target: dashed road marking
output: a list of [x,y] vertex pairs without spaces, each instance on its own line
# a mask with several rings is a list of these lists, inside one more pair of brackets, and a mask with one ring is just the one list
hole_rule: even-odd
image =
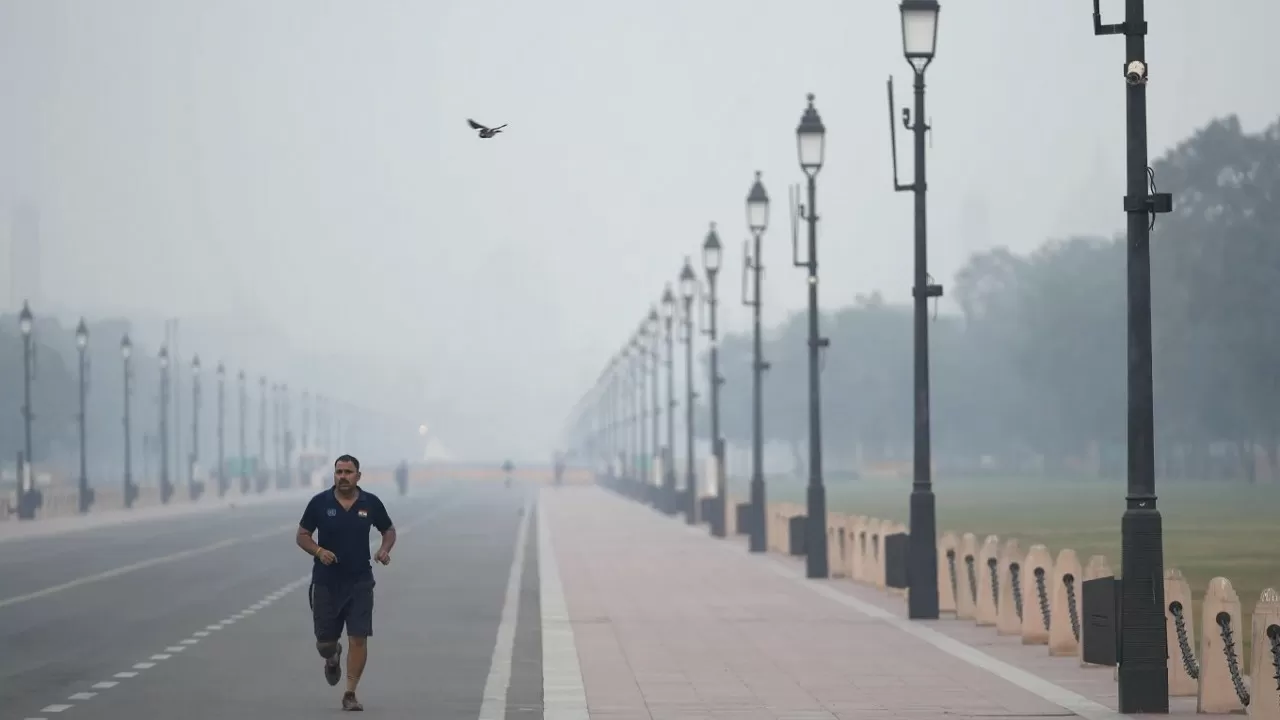
[[118,682],[112,681],[102,681],[90,686],[95,689],[109,689],[119,684]]
[[68,697],[69,700],[86,700],[92,698],[98,694],[94,692],[78,692]]
[[66,704],[56,704],[52,705],[49,705],[41,709],[40,712],[59,713],[71,708],[74,705]]
[[126,679],[135,677],[140,673],[131,671],[117,672],[113,677],[124,679]]

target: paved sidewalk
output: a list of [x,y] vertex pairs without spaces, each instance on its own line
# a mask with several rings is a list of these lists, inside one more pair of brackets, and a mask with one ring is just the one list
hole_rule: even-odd
[[1009,718],[1082,715],[1093,720],[1120,718],[1111,709],[973,649],[930,627],[902,620],[895,612],[855,598],[856,586],[845,580],[813,581],[804,579],[799,564],[777,557],[749,556],[738,542],[711,539],[703,526],[692,528],[598,488],[543,490],[542,509],[552,538],[590,717],[611,720],[708,718],[813,720],[831,718]]

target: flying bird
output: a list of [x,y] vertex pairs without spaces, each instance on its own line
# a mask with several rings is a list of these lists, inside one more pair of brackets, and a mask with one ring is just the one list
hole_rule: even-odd
[[502,131],[507,125],[507,123],[492,129],[478,123],[471,119],[467,119],[470,127],[479,131],[478,136],[481,138],[491,138]]

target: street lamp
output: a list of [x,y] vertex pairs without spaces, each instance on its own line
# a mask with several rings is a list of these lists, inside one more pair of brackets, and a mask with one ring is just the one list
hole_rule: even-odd
[[674,467],[674,411],[676,407],[674,392],[674,358],[673,324],[675,308],[675,298],[670,283],[668,283],[661,298],[661,312],[664,326],[666,351],[665,364],[667,376],[667,427],[665,451],[663,455],[664,473],[664,510],[668,515],[678,512],[679,503],[676,487],[676,477]]
[[[750,488],[749,551],[755,553],[767,552],[766,523],[766,499],[763,469],[763,431],[762,386],[763,373],[770,366],[763,360],[761,314],[762,238],[769,221],[769,199],[761,180],[761,172],[756,170],[755,179],[747,198],[747,223],[753,237],[753,252],[744,242],[744,263],[742,281],[742,304],[752,308],[753,320],[752,409],[752,466]],[[752,275],[752,298],[747,298],[747,278],[749,271]]]
[[724,467],[724,449],[720,431],[720,410],[719,406],[720,386],[723,382],[718,367],[717,293],[717,278],[722,258],[722,248],[716,229],[716,224],[712,222],[702,247],[703,268],[706,275],[708,291],[706,301],[709,312],[708,327],[702,331],[710,340],[709,362],[710,368],[710,432],[716,477],[715,481],[716,493],[709,525],[711,534],[716,537],[724,537],[726,532],[727,492]]
[[259,454],[256,466],[256,488],[259,495],[267,490],[268,482],[267,455],[267,376],[260,376],[260,408],[259,431]]
[[292,469],[291,456],[293,445],[290,423],[291,413],[288,385],[285,383],[280,386],[281,424],[281,446],[283,465],[282,483],[284,487],[292,487]]
[[825,155],[825,128],[814,105],[814,96],[811,92],[807,97],[808,105],[796,130],[799,163],[806,176],[808,204],[798,204],[799,193],[791,200],[799,217],[806,221],[808,230],[807,255],[803,261],[799,258],[798,239],[793,230],[793,265],[806,269],[808,290],[808,364],[809,464],[807,496],[805,557],[807,578],[824,578],[828,576],[825,493],[823,474],[820,380],[820,355],[829,340],[820,336],[819,331],[816,178],[822,167]]
[[133,481],[131,448],[132,444],[131,424],[132,368],[131,362],[132,344],[127,333],[122,336],[120,346],[123,368],[123,415],[122,422],[124,434],[124,505],[126,509],[131,508],[138,494],[137,488]]
[[696,480],[694,442],[694,406],[695,394],[693,386],[693,352],[694,338],[692,318],[692,304],[697,290],[698,280],[692,268],[690,259],[687,255],[679,277],[679,285],[682,302],[682,340],[685,344],[686,366],[686,482],[686,519],[688,524],[692,525],[697,523],[699,497]]
[[898,182],[892,77],[888,82],[892,155],[895,191],[911,191],[914,195],[914,261],[913,284],[914,312],[914,393],[913,480],[909,506],[908,581],[908,617],[912,619],[935,619],[939,617],[936,500],[932,487],[928,300],[943,295],[942,285],[932,283],[927,267],[926,160],[926,134],[931,127],[925,122],[925,93],[924,72],[934,58],[939,4],[934,0],[902,0],[900,6],[904,55],[914,74],[914,123],[911,110],[903,108],[902,117],[903,127],[913,132],[914,176],[912,184]]
[[238,462],[240,473],[240,486],[242,494],[247,495],[250,491],[250,482],[248,474],[247,453],[247,380],[245,371],[241,369],[238,373],[238,402],[239,410],[238,417],[239,455]]
[[217,402],[217,478],[219,497],[224,497],[228,491],[229,485],[225,472],[225,382],[226,372],[225,365],[220,361],[216,368],[216,375],[218,387]]
[[188,485],[190,497],[193,501],[199,498],[203,489],[203,483],[197,480],[196,471],[199,460],[199,422],[201,407],[201,381],[200,377],[201,367],[199,356],[194,355],[191,366],[192,380],[192,448],[189,455],[188,468]]
[[87,479],[87,378],[87,349],[89,333],[85,320],[81,318],[76,329],[75,336],[78,353],[79,376],[78,381],[79,407],[78,419],[80,464],[79,489],[79,511],[86,514],[93,504],[94,496]]
[[159,430],[161,475],[160,479],[162,504],[167,504],[173,493],[173,488],[169,474],[169,456],[168,452],[169,436],[168,430],[169,396],[169,354],[166,346],[162,346],[159,351],[158,358],[160,370],[160,426]]
[[1128,410],[1128,470],[1126,504],[1121,527],[1120,617],[1115,619],[1121,628],[1118,652],[1118,708],[1121,713],[1169,713],[1168,653],[1164,614],[1162,521],[1155,492],[1155,451],[1152,364],[1150,234],[1156,214],[1172,212],[1172,194],[1154,192],[1154,179],[1148,175],[1148,156],[1146,88],[1149,78],[1145,55],[1146,22],[1144,0],[1127,0],[1124,23],[1102,25],[1098,0],[1093,0],[1094,35],[1124,34],[1126,43],[1124,77],[1126,85],[1126,194],[1123,206],[1127,214]]
[[18,468],[18,487],[20,507],[30,511],[29,516],[34,517],[35,506],[24,505],[23,500],[30,504],[35,496],[26,494],[35,490],[34,483],[30,470],[34,466],[32,432],[33,414],[31,392],[31,384],[33,353],[32,341],[33,317],[28,301],[24,301],[19,317],[19,325],[23,340],[24,370],[24,403],[22,409],[24,428],[24,450],[22,466]]
[[660,401],[660,380],[659,376],[661,360],[660,349],[661,341],[659,325],[659,314],[656,306],[652,306],[646,320],[646,336],[652,340],[648,352],[648,357],[651,361],[649,379],[651,404],[652,458],[665,475],[661,480],[650,472],[651,500],[656,509],[662,509],[662,492],[658,487],[665,479],[666,461],[662,459],[660,433],[660,420],[662,416],[662,409]]

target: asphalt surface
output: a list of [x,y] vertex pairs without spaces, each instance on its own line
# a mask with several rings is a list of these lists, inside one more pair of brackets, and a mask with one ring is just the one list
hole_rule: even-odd
[[[306,500],[80,531],[70,535],[13,540],[0,546],[0,720],[71,717],[125,720],[139,717],[299,719],[339,712],[343,683],[331,688],[323,679],[321,658],[316,654],[307,601],[310,561],[295,545],[292,538]],[[491,701],[488,709],[509,720],[541,718],[541,661],[534,489],[455,483],[419,487],[404,498],[385,486],[374,489],[387,505],[400,534],[389,567],[376,566],[375,615],[369,662],[358,691],[367,715],[390,718],[480,719],[524,510],[530,509],[517,607],[507,611],[516,621],[506,701]]]

